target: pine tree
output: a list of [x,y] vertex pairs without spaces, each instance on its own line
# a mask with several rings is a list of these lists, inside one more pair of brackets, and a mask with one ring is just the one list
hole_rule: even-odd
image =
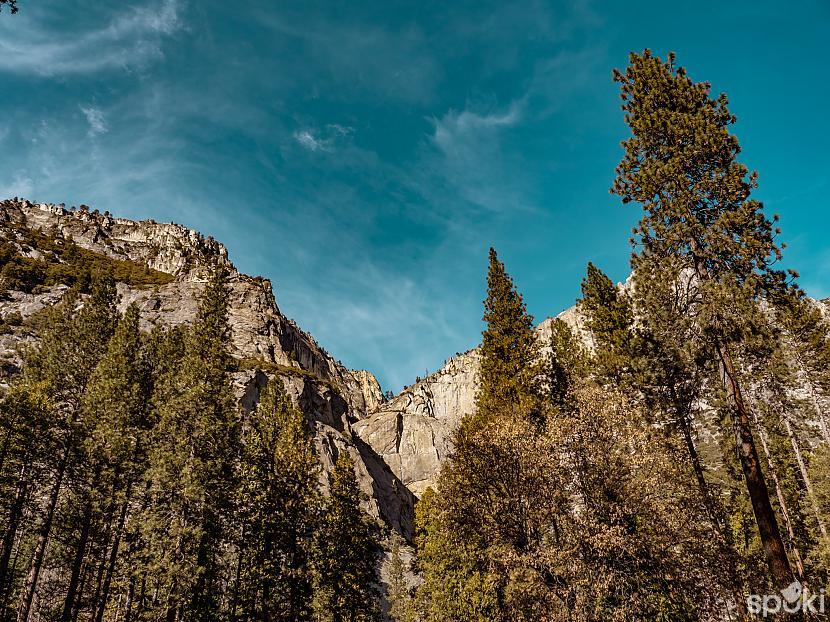
[[489,266],[487,280],[487,297],[484,303],[484,320],[487,325],[483,335],[481,348],[480,385],[476,400],[477,410],[477,420],[485,421],[492,416],[514,416],[525,417],[538,421],[543,417],[543,402],[540,381],[542,376],[541,359],[533,328],[533,319],[527,312],[521,295],[516,289],[511,278],[507,273],[495,250],[491,248],[489,254]]
[[777,318],[783,329],[783,346],[795,364],[795,372],[806,387],[809,395],[809,401],[823,438],[826,443],[830,443],[830,416],[821,404],[822,398],[826,400],[830,392],[830,323],[821,313],[818,307],[799,293],[786,298],[783,304],[777,307]]
[[563,320],[556,318],[551,322],[550,357],[550,391],[552,404],[561,411],[567,409],[570,405],[570,400],[573,389],[578,379],[587,375],[588,363],[588,355],[584,348],[568,325]]
[[308,424],[303,414],[293,406],[283,388],[281,379],[277,377],[270,381],[263,393],[257,411],[251,415],[246,433],[241,467],[240,514],[243,526],[240,548],[240,580],[238,606],[246,619],[298,622],[312,619],[312,578],[309,566],[318,502],[316,490],[318,464],[313,452]]
[[235,481],[234,475],[238,432],[236,404],[229,376],[230,359],[227,350],[230,334],[227,318],[228,300],[227,272],[220,267],[213,272],[200,298],[195,321],[187,333],[181,362],[170,378],[160,382],[167,400],[160,404],[151,457],[152,496],[151,505],[143,521],[151,572],[155,580],[162,583],[167,594],[165,602],[155,604],[166,611],[166,619],[211,620],[218,616],[223,592],[220,581],[226,561],[224,554]]
[[[465,417],[453,437],[454,453],[440,474],[438,492],[419,515],[419,551],[424,582],[417,594],[417,607],[429,620],[531,620],[545,611],[549,573],[540,556],[563,508],[563,488],[554,448],[547,432],[553,402],[542,398],[546,383],[551,394],[558,391],[562,408],[570,375],[555,364],[546,376],[529,314],[495,252],[491,250],[482,350],[482,358],[476,415]],[[557,364],[573,354],[562,349],[555,353],[563,357]]]
[[317,535],[317,551],[315,557],[315,565],[317,574],[316,607],[318,619],[328,622],[366,622],[379,619],[378,598],[375,586],[378,580],[376,566],[379,545],[367,516],[363,512],[360,506],[360,491],[354,469],[354,461],[345,449],[338,457],[331,475],[330,492],[324,504],[320,526]]
[[579,302],[579,308],[587,315],[587,326],[596,341],[595,365],[601,375],[617,381],[621,380],[626,373],[630,374],[633,354],[633,328],[634,320],[631,302],[625,293],[619,291],[605,273],[589,262],[586,276],[581,285],[582,298]]
[[486,556],[486,549],[455,528],[447,518],[444,507],[450,503],[445,494],[439,494],[429,487],[416,506],[416,526],[417,568],[423,580],[416,593],[414,607],[419,620],[431,622],[489,622],[499,619],[500,612],[498,590],[500,579],[489,567]]
[[[76,311],[77,297],[73,292],[48,317],[38,345],[27,354],[24,367],[24,382],[41,383],[47,394],[60,411],[62,419],[54,432],[57,446],[55,462],[51,466],[51,487],[46,497],[26,580],[22,588],[17,616],[19,622],[27,622],[43,568],[47,545],[51,535],[57,508],[66,480],[82,464],[85,431],[80,422],[80,405],[90,378],[101,357],[114,330],[117,319],[115,286],[112,280],[106,277],[96,280],[89,296],[82,301],[82,307]],[[85,545],[82,524],[81,533],[74,546],[75,552],[70,575],[74,576]],[[67,593],[64,603],[71,605],[76,595]],[[71,540],[71,536],[66,534],[64,540]]]
[[38,490],[38,482],[42,479],[50,455],[55,451],[56,447],[49,432],[55,423],[55,409],[40,385],[18,384],[11,387],[0,402],[0,525],[3,525],[0,543],[0,619],[11,619],[9,608],[13,596],[20,587],[13,556],[14,545],[20,542],[25,528],[25,518],[36,508],[36,500],[33,493]]
[[93,622],[102,622],[108,603],[117,561],[136,486],[146,471],[147,436],[152,426],[150,415],[151,375],[139,328],[139,312],[136,304],[131,304],[120,321],[104,355],[93,373],[82,401],[82,416],[88,429],[86,454],[90,472],[95,474],[86,493],[90,519],[85,526],[97,540],[94,547],[100,558],[88,561],[96,568],[96,578],[88,601]]
[[392,547],[390,553],[387,599],[389,606],[389,617],[394,622],[410,622],[410,596],[406,578],[406,567],[402,555],[401,538],[393,533],[392,540]]
[[645,213],[636,231],[642,257],[683,261],[683,268],[693,275],[696,294],[695,316],[707,348],[708,359],[718,370],[727,399],[743,474],[772,580],[779,589],[788,586],[794,578],[778,527],[752,433],[751,416],[731,352],[741,343],[745,319],[762,295],[775,299],[786,287],[785,275],[772,267],[782,254],[775,242],[773,224],[764,216],[761,204],[749,198],[757,177],[736,160],[740,147],[728,128],[736,119],[728,110],[726,96],[710,99],[708,83],[694,83],[682,68],[675,68],[673,54],[665,63],[646,50],[643,54],[632,54],[626,73],[615,72],[615,80],[620,83],[626,120],[633,134],[623,143],[626,152],[618,168],[613,190],[626,202],[641,202]]

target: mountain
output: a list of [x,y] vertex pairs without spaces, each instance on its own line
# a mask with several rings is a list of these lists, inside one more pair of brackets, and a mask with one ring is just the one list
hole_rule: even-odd
[[[142,267],[146,274],[118,280],[122,309],[132,302],[138,303],[144,330],[158,324],[171,325],[192,321],[209,266],[219,261],[231,271],[232,353],[240,368],[234,375],[238,398],[245,413],[254,408],[268,377],[280,376],[291,397],[313,424],[318,453],[325,475],[329,474],[340,451],[348,451],[355,460],[367,512],[408,539],[412,536],[414,502],[430,486],[434,486],[443,461],[449,456],[451,435],[464,415],[473,412],[478,381],[479,353],[476,349],[450,357],[440,369],[386,401],[376,378],[369,371],[348,369],[315,342],[314,338],[281,313],[269,280],[245,275],[233,267],[226,248],[219,242],[180,225],[115,218],[107,213],[16,199],[0,202],[0,230],[18,226],[41,232],[45,239],[68,239],[95,256]],[[0,303],[0,317],[5,319],[19,314],[20,322],[3,322],[0,336],[0,384],[20,370],[19,348],[37,338],[36,319],[39,311],[58,302],[69,287],[64,283],[42,284],[29,293],[12,288]],[[590,349],[593,340],[577,305],[555,316],[566,322]],[[550,339],[552,318],[547,318],[535,328],[543,349]],[[704,442],[712,445],[718,441],[707,429],[705,408],[697,424]],[[31,247],[26,253],[34,259],[44,258],[44,249]],[[830,316],[830,299],[817,303]]]
[[[122,310],[133,301],[140,307],[142,328],[148,330],[157,324],[174,325],[193,320],[198,296],[205,284],[208,266],[217,262],[229,268],[231,293],[229,320],[232,331],[232,354],[239,366],[233,377],[243,411],[249,411],[258,403],[259,394],[269,376],[280,376],[295,404],[299,406],[313,425],[318,454],[325,476],[331,473],[339,451],[349,451],[355,462],[367,512],[407,538],[411,537],[414,497],[371,446],[352,431],[354,426],[382,404],[384,399],[376,379],[370,372],[350,370],[337,361],[293,321],[282,315],[268,279],[243,275],[229,262],[227,249],[217,241],[179,225],[117,218],[82,207],[78,211],[61,205],[33,203],[22,198],[0,202],[0,228],[7,239],[21,231],[37,231],[41,244],[31,242],[24,245],[25,254],[31,259],[54,260],[48,256],[53,245],[67,239],[89,252],[88,261],[113,260],[119,268],[140,266],[147,273],[131,279],[129,270],[116,270]],[[58,302],[69,288],[57,276],[27,292],[9,288],[0,306],[4,329],[0,335],[0,382],[5,383],[21,368],[19,349],[37,338],[37,312]]]

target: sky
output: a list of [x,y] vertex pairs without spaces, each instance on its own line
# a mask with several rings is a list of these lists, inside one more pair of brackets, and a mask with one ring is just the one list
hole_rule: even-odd
[[240,271],[271,278],[279,307],[348,367],[369,369],[393,392],[479,342],[488,248],[495,246],[538,322],[574,304],[588,260],[620,282],[629,274],[629,233],[640,213],[609,193],[626,128],[611,70],[625,67],[629,51],[675,52],[694,80],[707,80],[729,96],[745,163],[761,175],[756,197],[781,217],[786,266],[801,272],[801,284],[814,297],[830,297],[830,123],[827,118],[830,5],[826,0],[650,2],[432,1],[405,2],[146,0],[19,0],[19,14],[0,13],[0,197],[21,196],[37,201],[89,206],[129,218],[179,222],[223,241]]

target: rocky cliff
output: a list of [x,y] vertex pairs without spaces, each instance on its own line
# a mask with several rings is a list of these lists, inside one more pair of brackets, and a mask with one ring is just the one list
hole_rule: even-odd
[[[450,437],[464,415],[474,412],[480,361],[478,348],[449,359],[440,370],[408,387],[387,403],[380,405],[377,411],[356,423],[353,429],[389,466],[393,472],[417,497],[429,487],[434,486],[442,463],[451,451]],[[576,307],[572,307],[556,316],[568,324],[590,347],[591,337]],[[551,324],[554,318],[549,318],[537,325],[536,332],[543,351],[547,351],[551,335]]]
[[[134,302],[140,307],[142,327],[148,329],[157,324],[173,325],[192,321],[209,267],[217,262],[229,267],[231,294],[229,317],[232,334],[232,355],[240,361],[234,379],[243,412],[252,410],[268,377],[280,376],[295,403],[306,413],[312,423],[324,476],[329,473],[340,451],[353,453],[368,513],[407,537],[411,536],[413,496],[371,446],[353,432],[353,427],[385,402],[377,381],[368,371],[350,371],[328,354],[314,339],[281,313],[268,280],[239,273],[228,259],[227,249],[220,243],[179,225],[117,218],[84,208],[76,210],[59,205],[38,204],[18,199],[0,202],[0,222],[13,223],[73,241],[79,246],[112,258],[137,262],[174,278],[151,286],[133,286],[119,281],[118,286],[122,309]],[[0,381],[20,370],[19,347],[38,338],[30,322],[42,308],[56,304],[68,289],[66,285],[56,284],[27,293],[9,290],[0,302],[0,319],[19,314],[22,324],[0,335],[0,357],[3,372]],[[24,249],[34,257],[40,252],[35,249]]]

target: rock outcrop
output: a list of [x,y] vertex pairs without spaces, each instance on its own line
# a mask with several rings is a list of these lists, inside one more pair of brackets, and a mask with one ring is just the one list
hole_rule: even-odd
[[[244,414],[255,408],[268,376],[280,376],[293,400],[308,417],[312,425],[325,480],[340,451],[349,451],[354,456],[367,511],[406,537],[411,537],[413,496],[386,465],[373,448],[352,432],[352,426],[382,406],[384,399],[377,381],[368,371],[352,372],[329,355],[314,339],[281,313],[268,280],[239,273],[230,261],[224,245],[180,225],[122,219],[86,209],[68,211],[64,206],[12,200],[0,203],[0,221],[9,221],[71,239],[79,246],[113,258],[137,262],[175,277],[171,282],[144,287],[118,283],[121,308],[135,302],[140,308],[142,328],[149,330],[156,325],[175,325],[193,321],[199,296],[211,267],[220,264],[229,268],[231,293],[229,315],[233,356],[239,360],[240,371],[233,377]],[[24,321],[61,299],[68,287],[57,284],[30,294],[12,291],[0,303],[0,318],[16,312]],[[25,326],[0,336],[0,360],[5,378],[21,370],[20,347],[35,340],[37,332]]]

